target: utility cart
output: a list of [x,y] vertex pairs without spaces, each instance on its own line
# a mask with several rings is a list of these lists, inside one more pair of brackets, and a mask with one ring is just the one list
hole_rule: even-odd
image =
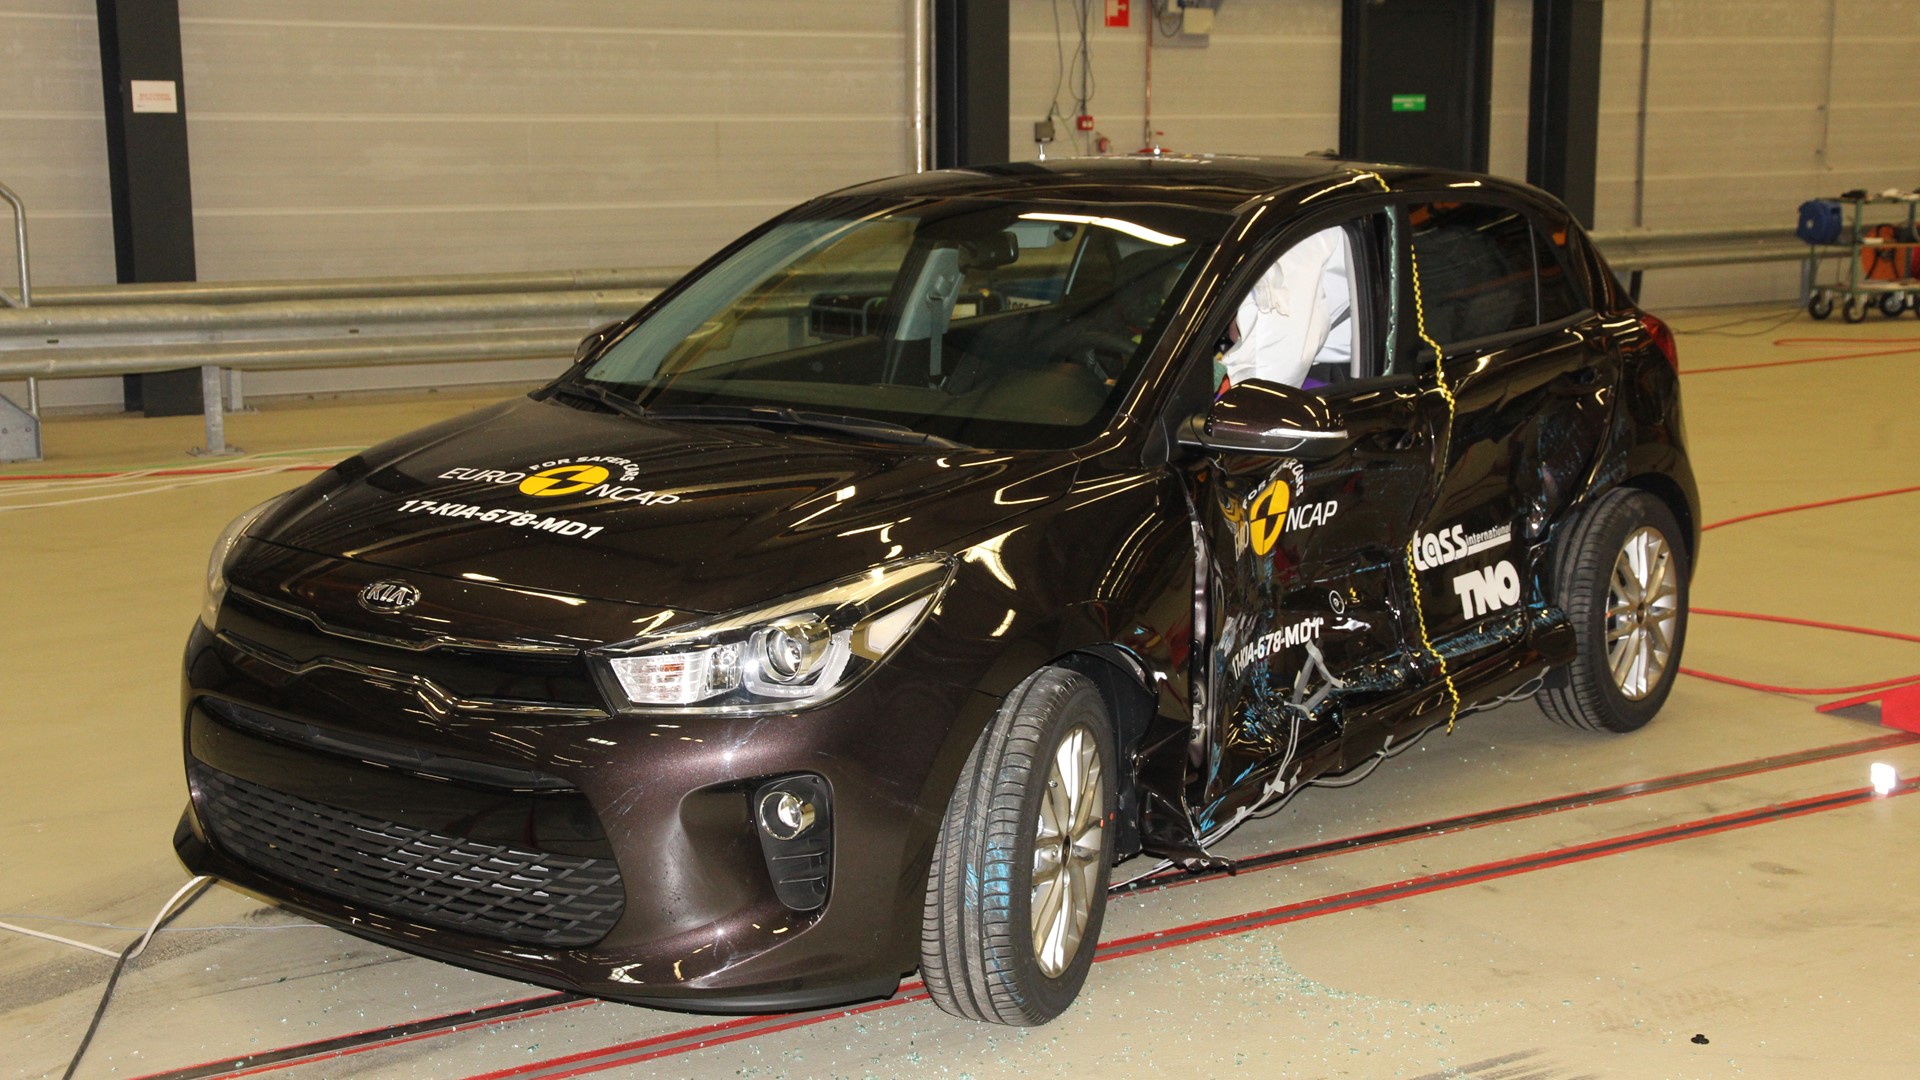
[[[1815,319],[1827,319],[1838,307],[1845,322],[1857,323],[1865,319],[1869,307],[1877,307],[1885,316],[1894,317],[1909,309],[1920,315],[1920,234],[1916,234],[1916,211],[1920,209],[1920,192],[1886,192],[1878,195],[1850,192],[1836,199],[1818,200],[1802,206],[1798,234],[1810,243],[1803,278],[1807,312]],[[1821,283],[1822,263],[1839,259],[1826,283]],[[1894,208],[1890,214],[1880,207]],[[1870,216],[1886,220],[1869,221]]]

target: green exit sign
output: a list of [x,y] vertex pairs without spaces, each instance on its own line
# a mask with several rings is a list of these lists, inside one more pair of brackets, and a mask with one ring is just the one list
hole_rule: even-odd
[[1391,112],[1425,112],[1427,108],[1427,96],[1423,94],[1394,94],[1391,98]]

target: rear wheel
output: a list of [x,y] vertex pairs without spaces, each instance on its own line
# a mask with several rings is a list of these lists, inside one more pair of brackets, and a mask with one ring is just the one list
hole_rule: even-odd
[[969,757],[947,811],[932,864],[923,920],[921,971],[930,996],[942,1010],[969,1019],[1019,1026],[1043,1025],[1069,1007],[1088,975],[1103,918],[1114,841],[1108,824],[1114,808],[1112,729],[1102,698],[1090,679],[1063,669],[1045,667],[1013,690]]
[[1860,323],[1866,318],[1867,302],[1862,296],[1850,296],[1845,300],[1842,310],[1842,319],[1848,323]]
[[1570,726],[1589,730],[1632,731],[1646,724],[1662,707],[1678,670],[1686,628],[1689,573],[1679,526],[1664,503],[1648,493],[1622,488],[1605,494],[1577,522],[1558,565],[1558,595],[1576,635],[1576,656],[1560,678],[1561,685],[1544,688],[1537,699],[1548,716]]
[[1888,292],[1880,297],[1878,305],[1882,314],[1890,318],[1899,316],[1905,309],[1909,300],[1905,294],[1897,292]]
[[1834,299],[1832,295],[1824,291],[1815,291],[1810,297],[1807,303],[1807,310],[1810,317],[1816,320],[1824,320],[1830,317],[1834,309]]

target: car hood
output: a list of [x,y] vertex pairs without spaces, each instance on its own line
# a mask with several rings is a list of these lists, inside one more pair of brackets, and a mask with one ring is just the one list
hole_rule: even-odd
[[940,550],[1065,492],[1073,476],[1075,459],[1066,452],[997,452],[900,446],[792,428],[628,418],[524,398],[407,436],[345,461],[256,523],[249,536],[285,546],[402,571],[697,612],[731,611],[864,570],[883,561]]

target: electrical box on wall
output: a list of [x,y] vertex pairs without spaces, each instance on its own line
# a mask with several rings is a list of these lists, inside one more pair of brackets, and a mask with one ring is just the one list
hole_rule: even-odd
[[1224,0],[1152,0],[1151,30],[1154,47],[1175,47],[1204,48],[1209,44],[1217,10]]

